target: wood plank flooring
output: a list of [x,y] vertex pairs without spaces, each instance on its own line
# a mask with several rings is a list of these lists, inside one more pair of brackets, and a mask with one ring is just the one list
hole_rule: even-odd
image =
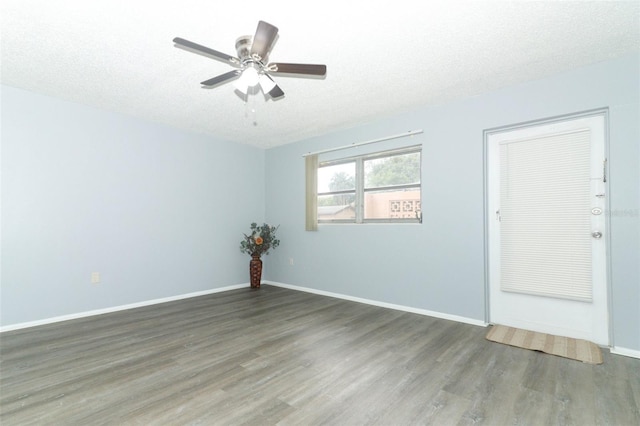
[[406,425],[421,424],[444,425],[640,425],[640,360],[604,353],[603,365],[592,365],[486,341],[485,328],[265,285],[259,290],[243,289],[0,334],[0,422],[5,425],[53,424],[57,425],[146,424],[263,425]]

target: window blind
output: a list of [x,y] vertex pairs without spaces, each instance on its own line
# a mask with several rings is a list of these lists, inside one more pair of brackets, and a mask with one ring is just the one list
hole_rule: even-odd
[[503,142],[500,147],[500,207],[501,289],[506,291],[586,301],[592,301],[590,182],[590,129],[582,129],[576,131],[521,140]]

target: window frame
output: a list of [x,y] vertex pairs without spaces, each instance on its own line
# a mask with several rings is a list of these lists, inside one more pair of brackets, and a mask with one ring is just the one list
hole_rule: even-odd
[[[322,161],[318,163],[318,174],[321,168],[338,165],[351,163],[355,163],[355,185],[354,189],[322,192],[318,191],[316,195],[317,199],[323,196],[350,194],[355,194],[355,199],[354,203],[355,217],[352,219],[317,219],[318,224],[354,224],[387,223],[393,224],[400,223],[422,223],[422,219],[421,208],[416,218],[370,218],[368,219],[364,217],[365,204],[365,194],[368,192],[377,192],[390,190],[409,189],[418,189],[420,193],[420,205],[422,202],[422,145],[412,145],[407,147],[391,149],[337,159]],[[419,182],[412,184],[391,185],[376,187],[365,187],[365,169],[364,165],[366,161],[381,158],[387,158],[414,153],[418,153],[420,160],[420,167],[419,171],[420,175]]]

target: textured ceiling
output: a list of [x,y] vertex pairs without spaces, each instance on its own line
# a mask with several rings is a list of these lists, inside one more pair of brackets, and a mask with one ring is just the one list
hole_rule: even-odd
[[[626,54],[640,49],[640,2],[409,1],[295,1],[113,0],[1,0],[1,83],[229,140],[267,148],[342,129],[419,106],[436,105]],[[253,34],[259,19],[279,27],[279,37],[270,56],[271,61],[327,64],[328,71],[325,79],[274,77],[285,93],[285,99],[265,101],[262,95],[251,97],[247,105],[235,94],[232,83],[212,89],[201,89],[200,82],[232,69],[227,64],[173,47],[172,39],[178,36],[235,56],[234,42],[240,35]]]

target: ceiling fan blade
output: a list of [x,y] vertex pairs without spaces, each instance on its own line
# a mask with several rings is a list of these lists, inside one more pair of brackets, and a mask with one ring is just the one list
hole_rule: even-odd
[[223,74],[205,81],[201,82],[202,85],[207,86],[214,86],[229,81],[238,77],[242,74],[240,70],[233,70]]
[[312,64],[305,64],[283,63],[272,63],[268,65],[269,70],[270,73],[302,74],[307,75],[326,76],[326,65]]
[[251,50],[251,54],[255,54],[259,55],[262,61],[265,61],[270,51],[277,36],[278,28],[264,21],[259,21],[253,40]]
[[268,93],[271,97],[272,99],[276,99],[280,98],[284,96],[284,93],[281,88],[277,85],[275,85]]
[[173,41],[177,47],[184,48],[195,53],[203,54],[207,56],[215,59],[224,61],[233,64],[231,65],[239,66],[240,62],[239,59],[221,52],[215,50],[198,44],[178,37],[177,37],[173,39]]

